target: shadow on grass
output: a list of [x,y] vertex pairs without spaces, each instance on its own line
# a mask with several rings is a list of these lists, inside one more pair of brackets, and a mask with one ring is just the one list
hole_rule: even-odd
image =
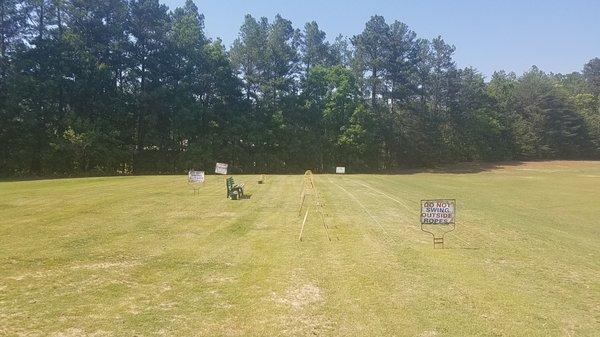
[[[427,167],[372,171],[356,172],[356,174],[372,174],[395,175],[407,175],[423,173],[458,174],[463,174],[476,173],[497,170],[524,165],[527,163],[521,161],[508,161],[504,162],[469,162],[450,164],[444,164],[433,167]],[[0,177],[0,182],[11,182],[34,181],[47,180],[70,179],[102,178],[119,177],[137,177],[150,176],[173,175],[178,175],[178,173],[156,173],[158,174],[122,175],[100,175],[96,176],[92,175],[56,176],[31,176],[9,177]],[[291,172],[289,173],[274,173],[277,174],[295,174]],[[320,172],[318,173],[332,173],[330,172]],[[316,169],[314,172],[319,172]],[[351,171],[349,175],[353,174]]]
[[239,197],[235,200],[247,200],[251,199],[253,194],[250,194],[244,193],[244,195]]
[[168,176],[168,174],[144,175],[128,175],[117,174],[113,175],[89,175],[73,176],[69,175],[59,176],[52,175],[46,176],[27,176],[1,177],[0,182],[24,182],[43,181],[64,180],[68,179],[72,180],[79,179],[83,180],[86,179],[92,179],[115,178],[146,177],[163,176]]
[[525,162],[519,161],[507,161],[505,162],[490,163],[486,162],[470,162],[450,164],[427,168],[403,169],[393,170],[375,173],[377,174],[392,175],[407,175],[423,173],[446,174],[470,174],[498,170],[525,165]]
[[445,247],[442,249],[455,250],[480,250],[483,248],[479,247]]

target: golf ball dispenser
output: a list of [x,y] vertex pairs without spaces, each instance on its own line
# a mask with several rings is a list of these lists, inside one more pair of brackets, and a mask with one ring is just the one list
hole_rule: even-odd
[[434,248],[444,248],[444,235],[455,230],[455,219],[456,201],[453,199],[435,199],[433,200],[421,200],[421,214],[420,218],[421,226],[421,230],[432,235],[433,239]]

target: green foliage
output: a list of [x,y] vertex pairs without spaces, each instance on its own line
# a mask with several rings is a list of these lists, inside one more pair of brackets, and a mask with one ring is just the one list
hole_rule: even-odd
[[596,57],[585,64],[583,71],[583,76],[589,87],[592,92],[596,95],[600,95],[600,58]]
[[597,57],[586,64],[582,73],[547,74],[535,67],[521,76],[497,71],[488,82],[474,68],[458,69],[453,59],[455,48],[439,37],[430,41],[418,37],[406,24],[396,21],[390,24],[381,16],[373,16],[360,33],[350,39],[340,36],[331,41],[314,21],[305,24],[302,32],[278,14],[273,20],[246,16],[231,50],[226,50],[220,40],[212,40],[204,33],[204,18],[192,0],[170,12],[159,0],[59,0],[5,0],[0,4],[0,175],[71,175],[180,172],[192,168],[211,168],[215,161],[224,161],[240,172],[279,172],[328,171],[338,165],[352,166],[354,170],[374,171],[461,161],[536,158],[600,158],[600,62]]
[[318,24],[314,21],[306,23],[301,43],[302,59],[307,72],[312,66],[323,65],[332,65],[339,64],[343,56],[339,55],[343,52],[343,46],[339,45],[342,42],[338,41],[338,45],[332,46],[326,40],[326,33],[320,30]]

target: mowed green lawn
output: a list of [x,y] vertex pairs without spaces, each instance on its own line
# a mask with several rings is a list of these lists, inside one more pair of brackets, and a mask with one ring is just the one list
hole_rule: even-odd
[[[257,185],[257,176],[235,176],[252,196],[249,200],[234,201],[226,200],[224,177],[210,175],[198,195],[194,195],[183,176],[152,176],[0,182],[0,336],[277,336],[282,335],[387,336],[598,336],[600,329],[600,162],[541,162],[482,167],[475,165],[449,168],[447,172],[411,172],[395,175],[315,175],[316,185],[323,202],[331,243],[316,212],[309,212],[302,242],[297,241],[303,216],[297,216],[303,176],[269,176],[266,184]],[[433,249],[431,236],[419,230],[419,200],[429,198],[455,198],[457,202],[457,230],[446,237],[446,249]]]

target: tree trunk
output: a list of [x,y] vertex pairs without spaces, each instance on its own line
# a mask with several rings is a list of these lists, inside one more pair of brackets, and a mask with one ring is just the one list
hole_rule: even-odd
[[40,41],[43,39],[44,26],[45,8],[45,0],[42,0],[40,3],[39,13],[38,32],[38,37]]
[[5,29],[5,13],[6,9],[5,6],[5,2],[4,0],[0,0],[0,58],[1,58],[0,62],[0,66],[2,66],[2,72],[4,72],[4,68],[3,64],[6,58],[6,43],[5,38],[6,40]]
[[391,83],[390,100],[389,98],[390,104],[390,112],[393,113],[394,113],[394,101],[395,97],[394,92],[396,85],[395,86],[395,81],[392,81]]
[[377,72],[378,70],[375,66],[372,70],[371,81],[371,101],[372,107],[375,107],[376,103],[376,99],[377,83],[376,85],[377,77]]
[[58,108],[61,118],[65,117],[64,116],[64,89],[62,84],[63,80],[63,71],[64,66],[62,53],[63,45],[63,29],[62,22],[61,1],[59,0],[56,4],[56,10],[58,30],[58,40],[59,44],[58,57],[58,74],[59,92],[59,104]]
[[140,96],[138,100],[138,109],[136,131],[136,145],[134,150],[133,163],[133,170],[134,174],[138,168],[139,161],[139,157],[143,149],[143,137],[144,129],[143,125],[144,119],[145,84],[146,81],[145,76],[145,65],[143,61],[142,61],[141,65]]

